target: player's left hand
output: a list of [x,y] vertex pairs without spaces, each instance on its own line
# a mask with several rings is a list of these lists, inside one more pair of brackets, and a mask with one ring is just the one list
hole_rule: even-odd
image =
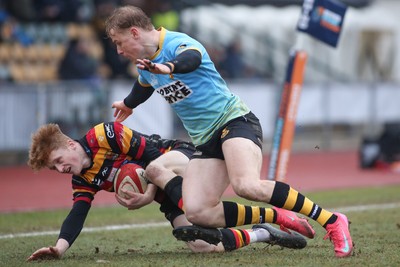
[[44,247],[34,252],[27,260],[28,261],[32,261],[42,259],[40,260],[51,259],[60,259],[61,257],[61,252],[57,249],[59,248],[51,246],[49,247]]
[[146,70],[152,73],[159,74],[169,74],[171,73],[171,69],[163,64],[155,63],[148,59],[137,59],[137,66],[139,69]]
[[116,101],[112,104],[112,108],[115,108],[114,115],[116,123],[117,122],[122,122],[133,113],[133,110],[125,105],[123,101]]

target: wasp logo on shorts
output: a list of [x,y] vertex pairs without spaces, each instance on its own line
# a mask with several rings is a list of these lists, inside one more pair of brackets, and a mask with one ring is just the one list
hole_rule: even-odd
[[160,95],[164,97],[166,101],[170,104],[173,104],[178,102],[186,98],[193,93],[193,91],[180,81],[176,81],[172,83],[157,89],[157,91]]
[[202,152],[197,150],[197,152],[196,150],[193,154],[193,156],[201,156],[204,154]]
[[223,139],[229,132],[229,131],[226,127],[222,130],[221,139]]

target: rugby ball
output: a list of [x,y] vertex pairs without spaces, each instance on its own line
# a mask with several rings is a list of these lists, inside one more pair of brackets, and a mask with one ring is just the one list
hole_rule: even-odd
[[116,174],[114,181],[114,191],[120,196],[126,198],[125,193],[122,192],[121,189],[125,189],[127,191],[132,191],[138,193],[143,193],[147,190],[148,180],[144,177],[145,170],[139,165],[132,163],[127,163],[120,167]]

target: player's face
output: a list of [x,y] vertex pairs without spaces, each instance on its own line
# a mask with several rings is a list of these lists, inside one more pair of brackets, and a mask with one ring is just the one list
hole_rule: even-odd
[[81,172],[83,167],[81,162],[81,158],[77,150],[70,146],[64,148],[60,148],[52,151],[49,156],[48,168],[52,170],[56,170],[60,173],[79,175]]
[[111,29],[110,33],[110,37],[114,44],[116,45],[117,53],[127,58],[133,62],[144,57],[144,48],[141,44],[140,34],[140,30],[136,28],[132,27],[133,28],[120,30]]

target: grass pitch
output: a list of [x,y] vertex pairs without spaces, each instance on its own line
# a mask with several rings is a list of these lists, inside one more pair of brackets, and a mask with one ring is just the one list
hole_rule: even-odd
[[[109,225],[157,223],[155,227],[119,230],[102,230],[90,232],[82,232],[71,248],[67,252],[62,260],[51,260],[26,263],[26,258],[38,248],[55,244],[59,227],[70,210],[62,210],[38,212],[1,214],[0,227],[0,266],[164,266],[308,266],[400,266],[400,186],[383,187],[321,192],[307,194],[308,197],[322,206],[331,210],[344,211],[351,221],[351,233],[355,243],[354,256],[347,258],[335,259],[332,244],[327,240],[323,240],[325,232],[316,222],[310,221],[317,233],[315,239],[309,239],[307,247],[301,250],[292,250],[264,244],[252,244],[242,249],[227,253],[195,254],[189,251],[183,242],[176,241],[171,232],[172,228],[167,224],[159,224],[166,221],[158,210],[158,206],[153,204],[136,211],[129,211],[118,205],[105,208],[92,208],[84,228],[101,227]],[[261,203],[254,203],[238,199],[230,199],[246,204],[258,205]],[[28,236],[5,237],[10,234],[18,235],[23,233]],[[46,235],[40,235],[45,231],[51,231]],[[38,236],[29,236],[36,232]]]

